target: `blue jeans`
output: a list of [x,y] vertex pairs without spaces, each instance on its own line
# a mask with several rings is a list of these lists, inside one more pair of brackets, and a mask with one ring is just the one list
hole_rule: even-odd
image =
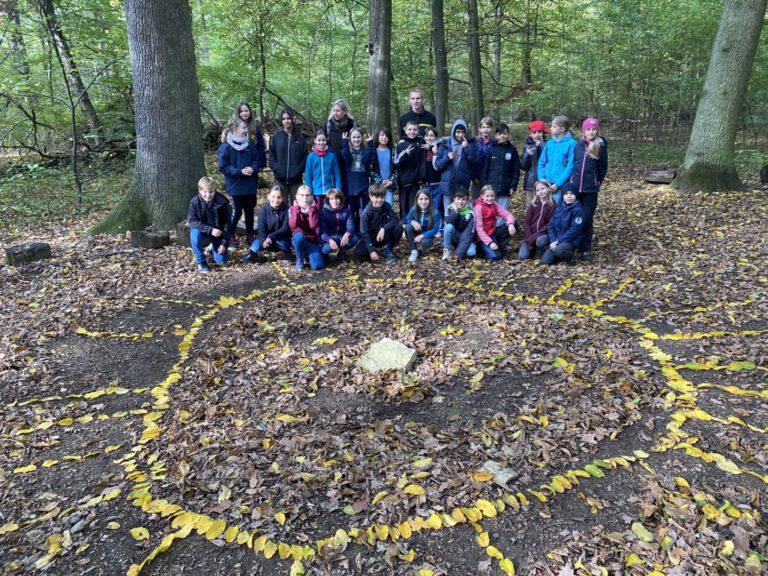
[[491,236],[492,241],[496,243],[498,247],[498,250],[494,250],[488,245],[482,242],[480,244],[487,259],[492,260],[501,260],[503,257],[503,249],[511,237],[508,228],[506,224],[497,225],[495,232]]
[[[459,242],[460,234],[453,224],[446,224],[444,230],[444,241],[443,243],[444,249],[450,249],[458,246]],[[466,257],[474,257],[476,254],[476,242],[471,242],[466,252]]]
[[554,250],[548,248],[541,259],[542,263],[549,265],[553,265],[557,260],[571,260],[574,253],[574,246],[567,242],[559,242]]
[[443,197],[439,184],[433,184],[425,186],[429,191],[432,199],[434,208],[444,215],[445,209],[442,204],[443,202]]
[[263,242],[259,237],[252,242],[250,249],[251,251],[258,254],[264,250],[276,252],[281,250],[285,256],[290,257],[291,247],[289,239],[285,238],[277,240],[274,240],[268,248],[263,248]]
[[392,187],[386,189],[385,194],[385,202],[387,202],[390,206],[394,207],[394,192]]
[[297,230],[292,237],[292,243],[296,256],[297,260],[309,260],[310,266],[313,270],[318,270],[324,268],[324,261],[321,249],[320,244],[307,240],[304,234]]
[[192,228],[190,231],[190,244],[197,264],[206,262],[205,249],[208,244],[212,244],[214,261],[220,265],[226,264],[228,257],[226,250],[223,254],[218,254],[218,249],[222,242],[222,236],[218,237],[203,233],[198,229]]
[[547,234],[543,234],[536,238],[535,243],[535,252],[531,250],[525,241],[520,247],[518,257],[521,260],[527,260],[535,255],[543,254],[549,243],[549,240]]
[[[331,235],[331,237],[336,243],[339,247],[339,256],[344,257],[349,250],[353,250],[358,241],[357,235],[352,234],[346,247],[341,247],[341,243],[342,235]],[[330,245],[328,242],[324,242],[321,248],[322,254],[327,255],[331,254],[332,250]]]

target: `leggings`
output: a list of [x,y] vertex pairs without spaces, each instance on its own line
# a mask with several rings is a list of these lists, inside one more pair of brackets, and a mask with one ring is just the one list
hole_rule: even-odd
[[256,204],[256,194],[250,194],[246,195],[232,195],[233,209],[230,225],[229,236],[234,238],[237,225],[243,213],[245,214],[245,219],[246,233],[248,237],[252,237],[254,230],[254,211]]

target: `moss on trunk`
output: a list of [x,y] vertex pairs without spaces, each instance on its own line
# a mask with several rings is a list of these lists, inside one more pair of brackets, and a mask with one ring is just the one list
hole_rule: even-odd
[[746,189],[734,168],[725,168],[721,166],[706,164],[694,164],[688,168],[682,167],[670,186],[682,192],[711,192],[741,190]]
[[91,234],[103,233],[117,234],[132,230],[138,230],[147,227],[151,222],[144,208],[133,192],[129,191],[122,198],[109,214],[100,222],[93,227],[90,231]]

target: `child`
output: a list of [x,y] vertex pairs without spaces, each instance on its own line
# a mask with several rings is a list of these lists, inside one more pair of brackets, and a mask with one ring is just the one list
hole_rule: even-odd
[[496,145],[488,150],[485,157],[485,164],[482,176],[482,180],[493,187],[498,193],[496,202],[508,211],[510,198],[515,191],[519,181],[520,166],[519,155],[514,145],[510,142],[508,125],[502,123],[496,129]]
[[434,159],[433,163],[435,170],[441,174],[440,186],[443,197],[443,205],[447,207],[453,200],[455,193],[460,190],[468,190],[471,182],[472,166],[475,161],[475,147],[468,134],[466,122],[459,118],[453,124],[450,137],[443,143]]
[[542,263],[549,265],[554,264],[556,260],[563,260],[570,261],[574,255],[574,251],[579,245],[583,228],[583,215],[581,206],[576,197],[575,191],[570,188],[566,188],[563,193],[563,203],[557,206],[548,226],[547,232],[550,243],[548,248],[541,258]]
[[266,151],[263,133],[253,117],[250,105],[245,101],[240,101],[237,105],[235,110],[234,119],[241,119],[246,123],[248,139],[255,144],[265,167],[266,163]]
[[394,188],[397,181],[397,177],[396,168],[394,164],[394,152],[392,146],[392,140],[389,128],[380,128],[376,131],[374,139],[375,147],[375,152],[372,156],[372,179],[374,184],[383,184],[385,191],[385,200],[390,206],[394,206]]
[[318,212],[322,207],[326,192],[332,188],[342,189],[342,182],[339,164],[335,154],[329,150],[327,137],[324,129],[318,129],[315,135],[312,151],[307,157],[304,181],[314,195],[315,201],[318,206]]
[[372,184],[369,189],[370,202],[363,211],[361,219],[360,241],[357,246],[356,252],[358,256],[369,256],[371,260],[376,261],[380,258],[379,249],[383,248],[383,254],[387,261],[392,262],[398,260],[394,253],[394,249],[402,237],[403,229],[400,221],[391,205],[385,202],[385,188],[383,184]]
[[281,113],[281,121],[282,129],[274,132],[269,142],[269,164],[274,175],[275,181],[282,186],[284,194],[284,200],[288,206],[293,203],[293,197],[302,181],[308,153],[306,140],[294,123],[294,114],[292,110],[286,108]]
[[552,199],[552,195],[549,189],[549,182],[542,180],[535,182],[536,198],[526,210],[524,227],[525,233],[524,241],[520,247],[518,256],[519,260],[526,260],[534,255],[541,256],[549,243],[547,232],[548,226],[555,209],[555,204]]
[[545,134],[549,132],[543,121],[536,120],[529,123],[528,134],[525,143],[521,163],[521,168],[526,171],[524,181],[524,185],[526,204],[526,208],[531,204],[534,198],[534,194],[535,184],[538,179],[538,161],[546,143]]
[[467,257],[474,257],[476,253],[474,212],[468,204],[468,191],[460,190],[455,193],[453,203],[447,207],[444,234],[444,247],[442,260],[447,260],[451,257],[452,249],[456,247],[455,254],[457,259],[463,259]]
[[327,203],[323,208],[320,215],[320,236],[323,243],[321,249],[324,256],[337,252],[339,261],[345,260],[348,249],[356,245],[355,225],[351,208],[344,207],[344,196],[341,190],[331,188],[326,195]]
[[[474,203],[473,209],[475,221],[475,230],[486,256],[490,260],[500,260],[503,256],[503,252],[506,242],[516,233],[514,216],[495,201],[496,194],[494,188],[490,185],[485,185],[481,191],[481,195]],[[496,225],[499,217],[504,220],[504,224]]]
[[232,199],[233,205],[232,219],[229,225],[228,237],[234,238],[237,224],[244,212],[247,238],[249,243],[253,241],[254,221],[254,214],[258,185],[258,173],[265,165],[265,158],[263,152],[258,150],[256,145],[248,139],[246,122],[238,118],[230,121],[223,137],[223,142],[218,151],[218,168],[225,178],[226,191]]
[[[439,211],[435,209],[429,190],[423,188],[417,193],[415,202],[405,218],[405,232],[411,252],[409,258],[409,262],[416,262],[419,256],[419,246],[422,253],[426,253],[432,245],[435,236],[442,226],[442,219]],[[405,132],[408,133],[408,125]]]
[[[473,169],[473,174],[472,191],[473,199],[479,197],[481,189],[485,184],[489,184],[485,172],[486,158],[495,145],[493,134],[494,130],[494,120],[488,116],[481,119],[477,140],[475,141],[476,157]],[[500,198],[504,192],[500,188],[496,188]]]
[[425,151],[425,168],[424,185],[430,192],[432,198],[433,204],[442,214],[445,210],[442,200],[442,193],[440,189],[440,175],[435,169],[433,163],[435,156],[438,151],[438,135],[435,128],[428,126],[424,132],[424,143],[422,147]]
[[571,179],[571,185],[576,188],[578,198],[582,206],[584,227],[579,248],[582,260],[591,260],[590,252],[593,238],[593,220],[597,205],[598,193],[607,172],[608,160],[607,142],[599,134],[599,121],[594,118],[587,118],[582,124],[583,137],[577,142],[574,152],[574,168]]
[[372,147],[364,146],[362,131],[355,126],[348,134],[344,134],[342,152],[346,174],[345,175],[348,193],[346,202],[353,216],[355,229],[359,228],[359,220],[362,207],[362,198],[366,197],[369,185],[372,156],[375,152]]
[[228,256],[227,250],[229,242],[224,234],[230,219],[230,204],[226,197],[216,191],[216,184],[212,178],[205,176],[198,181],[198,194],[190,200],[188,214],[188,221],[190,228],[190,245],[196,261],[198,272],[203,273],[209,273],[209,268],[205,254],[205,250],[208,244],[212,245],[214,261],[220,265],[226,264]]
[[319,224],[319,216],[320,210],[316,202],[313,203],[312,192],[308,186],[304,185],[297,190],[296,197],[296,204],[289,208],[289,225],[292,232],[292,243],[296,256],[295,268],[304,270],[307,259],[313,271],[324,268],[324,261],[320,245]]
[[417,191],[424,177],[425,169],[425,152],[422,146],[423,142],[419,135],[419,128],[416,120],[408,120],[405,127],[405,139],[401,140],[396,147],[394,163],[398,173],[399,207],[400,216],[403,220],[410,210]]
[[547,142],[539,159],[537,167],[537,177],[548,181],[556,203],[561,204],[563,192],[559,189],[569,182],[574,163],[573,157],[575,142],[570,132],[570,120],[563,115],[552,118],[551,129],[552,138]]
[[265,250],[282,252],[282,259],[289,260],[291,247],[291,231],[289,225],[289,210],[284,201],[283,189],[280,184],[274,184],[268,194],[268,203],[263,205],[259,210],[257,220],[257,237],[251,244],[248,253],[242,258],[242,262],[255,262],[258,254]]

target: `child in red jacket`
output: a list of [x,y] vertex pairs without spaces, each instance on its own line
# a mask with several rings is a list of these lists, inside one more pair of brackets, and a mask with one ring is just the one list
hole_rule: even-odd
[[290,207],[289,216],[289,225],[292,232],[292,242],[296,255],[296,269],[305,269],[305,263],[307,260],[314,271],[324,268],[324,261],[321,248],[319,225],[320,220],[319,215],[320,211],[319,207],[313,200],[312,190],[306,185],[302,185],[296,190],[296,204]]
[[541,257],[549,243],[547,228],[556,206],[553,200],[549,182],[545,180],[537,180],[535,184],[535,198],[526,211],[525,220],[525,236],[524,241],[519,250],[518,259],[523,260],[531,258],[535,255]]
[[[481,247],[489,260],[500,260],[503,256],[503,251],[506,244],[516,231],[514,216],[495,201],[496,195],[493,185],[484,185],[481,190],[481,195],[475,202],[473,206],[476,233]],[[505,223],[497,226],[497,218],[502,218]]]

